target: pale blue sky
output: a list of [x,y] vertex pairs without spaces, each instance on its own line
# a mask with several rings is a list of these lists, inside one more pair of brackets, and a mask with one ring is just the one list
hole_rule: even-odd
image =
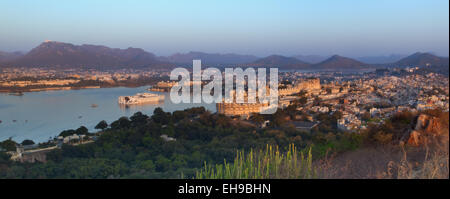
[[231,52],[263,56],[271,54],[293,55],[298,54],[315,54],[322,55],[339,54],[347,56],[387,55],[392,53],[407,54],[419,51],[433,52],[442,55],[449,56],[449,0],[266,0],[154,0],[150,1],[130,0],[126,1],[104,0],[0,0],[0,51],[26,51],[38,45],[46,39],[77,44],[98,44],[112,47],[125,48],[130,46],[139,47],[159,55],[165,55],[178,52],[197,51],[227,53]]

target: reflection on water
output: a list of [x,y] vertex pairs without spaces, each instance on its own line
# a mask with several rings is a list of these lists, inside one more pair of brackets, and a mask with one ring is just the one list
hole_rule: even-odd
[[10,137],[17,141],[21,141],[25,139],[30,139],[41,142],[59,134],[62,130],[71,129],[75,129],[82,125],[93,131],[96,124],[101,120],[105,120],[109,123],[123,116],[129,117],[140,110],[143,114],[151,115],[156,107],[161,107],[164,111],[171,112],[188,108],[193,107],[203,106],[212,112],[216,111],[215,104],[173,104],[168,93],[163,93],[165,96],[165,100],[157,103],[149,103],[137,105],[125,106],[118,104],[118,96],[131,96],[141,92],[146,92],[147,87],[127,88],[109,88],[55,91],[26,93],[22,96],[12,96],[4,93],[0,93],[0,134],[0,140],[4,140]]
[[127,110],[136,110],[136,112],[140,110],[143,107],[152,105],[153,106],[156,108],[157,107],[162,107],[164,105],[164,101],[151,101],[153,102],[148,102],[137,104],[118,104],[119,108],[124,111]]

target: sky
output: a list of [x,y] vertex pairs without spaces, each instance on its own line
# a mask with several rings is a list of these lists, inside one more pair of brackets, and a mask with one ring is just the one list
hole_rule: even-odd
[[50,40],[78,44],[95,44],[118,48],[138,47],[158,55],[167,55],[179,52],[199,51],[213,53],[234,53],[266,56],[271,54],[292,55],[325,55],[338,54],[351,57],[388,55],[393,54],[410,54],[416,52],[430,52],[443,56],[449,56],[449,0],[222,0],[129,0],[125,1],[113,0],[0,0],[0,51],[28,51],[46,40]]

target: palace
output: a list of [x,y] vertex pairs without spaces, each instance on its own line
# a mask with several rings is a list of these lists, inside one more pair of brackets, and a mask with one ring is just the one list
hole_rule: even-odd
[[221,102],[223,103],[217,103],[216,106],[217,112],[228,116],[236,116],[234,115],[243,116],[248,116],[253,113],[257,113],[261,112],[261,109],[270,107],[268,103],[263,104],[261,103],[225,103]]
[[296,83],[295,86],[290,86],[286,88],[280,89],[278,91],[279,96],[285,96],[294,94],[298,93],[303,90],[310,92],[319,91],[320,91],[321,87],[320,80],[319,78],[316,78],[312,79],[308,79],[302,80]]
[[152,102],[156,102],[163,101],[165,97],[164,95],[160,95],[152,93],[139,93],[134,96],[119,96],[118,101],[119,104],[129,105],[147,103]]
[[[253,113],[260,113],[262,109],[270,107],[268,103],[263,104],[261,103],[228,103],[222,102],[216,104],[217,113],[222,114],[229,116],[249,116]],[[312,79],[308,79],[297,82],[295,85],[287,88],[278,90],[279,96],[283,96],[292,95],[298,93],[303,90],[310,92],[320,92],[321,86],[319,77]],[[283,105],[278,107],[284,107]]]

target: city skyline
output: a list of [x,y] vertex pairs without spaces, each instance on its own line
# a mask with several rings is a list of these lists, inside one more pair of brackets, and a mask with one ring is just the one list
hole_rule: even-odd
[[45,40],[51,40],[77,44],[88,44],[103,45],[115,48],[137,47],[160,56],[197,51],[212,53],[227,53],[248,54],[261,57],[273,54],[288,56],[299,55],[317,55],[326,56],[336,54],[352,57],[389,55],[394,54],[411,54],[415,52],[430,52],[440,56],[448,57],[448,1],[434,0],[436,1],[378,1],[369,2],[339,1],[297,2],[287,1],[280,5],[273,1],[248,1],[240,3],[230,2],[211,3],[206,1],[180,2],[169,3],[160,1],[147,2],[133,1],[129,3],[104,1],[81,1],[67,3],[54,1],[1,1],[0,7],[13,8],[0,12],[0,22],[4,28],[0,32],[1,51],[28,51]]

